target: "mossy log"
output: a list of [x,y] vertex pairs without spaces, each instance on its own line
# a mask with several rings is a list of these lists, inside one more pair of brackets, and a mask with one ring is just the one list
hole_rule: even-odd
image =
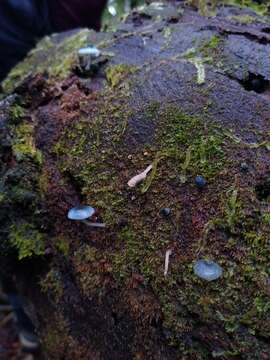
[[[270,251],[270,104],[270,25],[267,19],[250,11],[234,7],[221,7],[213,18],[202,17],[194,10],[176,5],[152,5],[130,14],[114,33],[98,33],[85,30],[44,39],[27,59],[13,70],[3,84],[3,99],[0,104],[1,147],[0,222],[1,270],[15,274],[20,289],[34,306],[32,316],[38,330],[45,359],[159,360],[200,359],[224,359],[267,360],[270,353]],[[95,43],[102,53],[96,72],[87,78],[78,67],[77,49],[88,41]],[[83,223],[67,220],[67,211],[78,203],[91,205],[97,209],[97,221],[106,222],[106,229],[92,229]],[[213,259],[224,269],[223,277],[211,282],[202,281],[193,272],[193,263],[200,258]],[[153,168],[144,181],[132,189],[127,184],[130,178],[147,168],[151,163]],[[197,189],[194,179],[199,174],[208,181],[204,189]],[[164,262],[167,249],[171,251],[168,272],[164,277]],[[171,216],[167,219],[160,215],[161,208],[171,208]]]

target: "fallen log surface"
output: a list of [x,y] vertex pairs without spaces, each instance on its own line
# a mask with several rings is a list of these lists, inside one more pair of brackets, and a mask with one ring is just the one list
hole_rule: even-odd
[[[270,203],[270,104],[270,25],[267,19],[247,10],[231,7],[221,7],[214,18],[202,17],[190,8],[179,5],[154,5],[131,12],[115,33],[98,33],[83,30],[44,39],[25,61],[17,66],[3,83],[3,94],[0,106],[0,163],[1,167],[0,198],[0,228],[1,270],[16,275],[20,290],[31,303],[30,312],[39,332],[46,359],[156,359],[270,359],[270,279],[269,275]],[[94,65],[96,70],[90,77],[78,66],[77,50],[88,42],[93,43],[103,52]],[[97,210],[91,221],[105,223],[105,229],[90,228],[84,222],[68,220],[67,211],[78,204],[88,204]],[[222,277],[210,282],[198,278],[192,270],[197,259],[212,259],[223,268]],[[127,185],[131,178],[151,166],[151,171],[132,188]],[[201,188],[194,181],[198,175],[207,181]]]

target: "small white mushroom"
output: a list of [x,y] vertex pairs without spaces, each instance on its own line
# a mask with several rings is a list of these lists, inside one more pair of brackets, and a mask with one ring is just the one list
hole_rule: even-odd
[[165,261],[164,276],[166,277],[168,272],[169,264],[169,260],[171,253],[172,255],[172,250],[170,249],[166,251],[165,257]]
[[128,186],[132,188],[139,184],[141,182],[147,177],[148,173],[152,170],[153,166],[151,165],[149,165],[144,171],[137,175],[131,178],[128,182]]

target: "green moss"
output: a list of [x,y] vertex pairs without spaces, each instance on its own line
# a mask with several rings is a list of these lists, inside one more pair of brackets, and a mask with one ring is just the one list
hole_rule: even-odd
[[10,232],[10,242],[12,246],[16,248],[18,252],[18,256],[19,260],[30,257],[44,255],[45,251],[45,245],[44,236],[36,229],[34,225],[26,223],[16,225],[12,225]]
[[109,83],[113,88],[119,85],[127,76],[128,75],[133,73],[136,71],[136,67],[124,64],[117,64],[119,65],[114,65],[107,68],[106,70],[106,74],[107,80]]
[[49,176],[47,172],[45,167],[44,166],[40,175],[39,173],[38,182],[38,187],[40,191],[41,196],[43,196],[47,193],[49,185],[49,180],[48,176]]
[[[220,1],[221,5],[235,5],[244,8],[249,8],[253,10],[257,13],[261,15],[267,15],[269,14],[269,10],[267,6],[267,1],[262,1],[261,5],[259,4],[254,1],[250,0],[224,0]],[[201,15],[204,16],[215,16],[215,13],[216,7],[219,3],[218,0],[213,0],[209,1],[203,0],[189,0],[186,2],[192,6],[198,9]]]
[[227,203],[225,209],[225,220],[227,224],[227,225],[231,232],[234,232],[235,226],[238,224],[241,217],[241,204],[238,199],[238,190],[235,188],[231,188],[227,193],[227,198],[228,196]]
[[114,275],[117,280],[126,279],[132,272],[136,265],[140,264],[141,255],[143,248],[142,239],[140,239],[132,229],[127,227],[119,232],[118,236],[117,245],[123,250],[114,254],[112,259],[113,271]]
[[42,153],[37,149],[36,149],[33,138],[33,133],[34,129],[33,125],[24,123],[20,125],[15,128],[15,134],[12,149],[16,158],[19,162],[24,160],[25,159],[29,158],[33,160],[39,165],[41,165],[42,161]]
[[[98,208],[101,216],[109,225],[104,238],[100,234],[100,241],[106,241],[105,247],[84,246],[77,250],[72,259],[76,278],[85,296],[91,297],[102,293],[109,278],[114,278],[114,285],[122,289],[138,273],[144,287],[150,287],[161,308],[164,328],[168,330],[168,342],[187,355],[191,354],[196,344],[192,342],[192,347],[182,341],[185,335],[196,329],[198,321],[214,324],[220,331],[236,338],[230,351],[243,354],[252,353],[249,341],[250,333],[267,329],[269,320],[265,314],[268,307],[264,297],[255,301],[261,288],[261,278],[268,270],[269,253],[266,252],[269,230],[264,216],[257,222],[250,217],[253,204],[251,192],[236,186],[234,176],[225,176],[232,171],[230,159],[236,149],[242,149],[242,144],[225,135],[221,128],[213,125],[203,117],[191,115],[174,106],[163,106],[154,102],[138,114],[154,128],[151,141],[143,143],[129,154],[121,128],[129,132],[129,117],[137,117],[137,112],[127,115],[127,108],[117,87],[101,95],[102,99],[109,99],[100,110],[91,109],[91,117],[81,119],[66,130],[56,147],[61,172],[69,174],[80,188],[86,202]],[[199,256],[215,259],[225,269],[223,278],[211,283],[203,282],[194,275],[192,266],[198,255],[198,245],[205,231],[206,240]],[[131,190],[126,185],[129,178],[150,164],[154,163],[154,170],[144,183]],[[207,178],[209,185],[205,192],[195,192],[193,180],[196,174],[201,174]],[[168,276],[164,278],[164,259],[167,249],[172,249]],[[163,219],[159,214],[161,207],[170,207],[172,211],[172,222]],[[248,322],[248,335],[242,334],[241,329],[246,318]],[[119,229],[119,220],[123,216],[128,225]],[[206,350],[203,359],[210,359],[211,353]],[[94,131],[91,123],[98,121],[98,125]],[[253,339],[259,348],[260,343],[253,335]],[[200,346],[197,353],[203,354]],[[254,308],[251,315],[248,310]]]
[[220,46],[222,40],[220,36],[214,35],[213,35],[210,40],[205,41],[201,47],[200,48],[201,51],[205,53],[206,51],[207,53],[207,49],[215,50],[216,49]]
[[45,278],[40,281],[40,283],[42,291],[48,294],[53,297],[56,302],[60,301],[64,293],[64,291],[61,276],[59,272],[56,270],[52,269],[46,274]]
[[183,58],[188,60],[190,62],[196,67],[197,71],[197,83],[200,85],[205,82],[205,64],[211,64],[209,65],[216,64],[219,60],[221,55],[222,49],[222,44],[223,42],[221,36],[214,35],[209,39],[202,41],[197,47],[193,47],[189,49],[183,54]]
[[25,116],[25,110],[22,106],[18,104],[13,104],[9,109],[9,116],[12,123],[17,124],[19,123],[21,119]]
[[[42,328],[41,341],[43,349],[48,359],[53,359],[55,356],[55,354],[64,358],[71,355],[70,349],[74,348],[77,345],[77,349],[79,345],[75,343],[73,339],[70,334],[70,328],[68,323],[65,318],[60,312],[56,313],[57,312],[53,312],[47,315],[50,320],[46,322],[47,326],[44,328]],[[76,355],[73,356],[76,358]]]
[[[77,185],[81,190],[82,195],[86,197],[85,201],[90,203],[101,211],[102,215],[102,220],[106,222],[108,226],[113,224],[118,221],[124,200],[121,194],[121,189],[122,185],[120,181],[118,172],[114,167],[114,163],[118,161],[120,154],[117,149],[121,144],[126,128],[130,110],[118,103],[122,98],[121,91],[114,95],[110,94],[111,88],[107,92],[102,94],[103,102],[102,107],[97,113],[93,108],[90,122],[88,118],[83,117],[77,122],[68,127],[60,140],[56,145],[54,149],[58,156],[60,169],[64,172],[69,172],[72,176]],[[87,107],[89,104],[82,104],[81,107]]]
[[[269,299],[263,295],[265,281],[268,271],[269,252],[266,250],[269,246],[269,225],[267,220],[268,216],[264,214],[261,216],[262,223],[258,218],[249,216],[252,208],[254,212],[252,200],[254,195],[249,190],[241,188],[236,188],[235,185],[226,192],[226,198],[224,205],[223,213],[220,218],[212,222],[214,226],[210,227],[211,235],[225,230],[230,239],[224,244],[226,251],[230,254],[230,258],[223,257],[224,264],[226,263],[227,267],[223,282],[223,290],[216,299],[223,309],[224,317],[219,311],[217,314],[219,318],[224,324],[226,332],[237,334],[242,323],[249,327],[249,333],[254,335],[258,332],[265,336],[270,325],[269,310]],[[207,245],[205,242],[203,253],[206,255],[210,253],[211,236],[209,236]],[[222,264],[221,248],[219,251],[219,260]],[[231,258],[231,254],[240,258],[238,262],[235,258]],[[240,257],[241,251],[244,251],[244,255]],[[248,347],[248,339],[244,346]]]
[[55,243],[55,248],[56,246],[57,251],[65,256],[67,256],[69,255],[70,247],[68,240],[67,240],[64,238],[58,238]]
[[9,200],[16,204],[26,204],[30,205],[30,206],[34,204],[37,197],[37,195],[32,189],[28,189],[26,183],[24,188],[23,185],[25,184],[23,184],[19,185],[13,186],[6,196]]
[[167,153],[169,157],[173,157],[180,172],[186,162],[186,157],[182,156],[188,151],[189,155],[188,165],[185,166],[185,172],[188,171],[194,175],[199,174],[203,175],[208,178],[215,176],[223,167],[226,159],[225,154],[223,149],[224,137],[219,131],[210,125],[206,129],[203,122],[199,118],[185,114],[178,109],[172,108],[168,108],[160,114],[163,120],[159,136],[163,144],[164,153]]
[[196,8],[197,8],[202,16],[215,16],[216,4],[217,6],[218,1],[216,0],[207,1],[205,0],[187,0],[187,3]]
[[234,5],[244,8],[249,8],[255,11],[257,14],[262,15],[269,15],[269,10],[267,5],[267,1],[264,1],[260,4],[257,3],[251,0],[224,0],[224,2],[225,4]]
[[1,192],[0,193],[0,204],[5,202],[6,198],[5,193]]
[[214,34],[211,38],[204,41],[202,43],[196,51],[197,55],[203,58],[204,62],[204,63],[211,64],[216,64],[218,59],[219,59],[222,51],[223,40],[221,36],[215,35]]
[[270,213],[265,213],[262,215],[262,219],[263,221],[266,225],[270,225]]
[[50,77],[54,77],[60,80],[66,78],[71,73],[73,65],[76,63],[78,49],[87,43],[87,37],[89,34],[89,30],[82,30],[71,36],[69,36],[57,44],[53,39],[46,37],[38,43],[37,47],[32,51],[29,54],[25,59],[12,69],[7,78],[3,82],[2,86],[5,93],[11,93],[23,80],[29,76],[33,76],[37,74],[46,72]]
[[105,284],[104,280],[104,276],[109,270],[107,266],[105,260],[102,265],[100,262],[103,258],[103,254],[96,249],[92,247],[86,245],[81,247],[75,252],[74,257],[74,264],[77,278],[78,278],[81,288],[85,296],[90,296],[96,293],[100,292]]

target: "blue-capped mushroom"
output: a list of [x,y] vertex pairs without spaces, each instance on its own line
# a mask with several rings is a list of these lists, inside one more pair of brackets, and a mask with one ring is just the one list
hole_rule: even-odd
[[97,223],[88,221],[96,212],[96,211],[93,207],[84,205],[80,205],[72,208],[69,210],[67,215],[68,219],[72,220],[81,221],[85,223],[85,224],[89,226],[94,227],[104,228],[106,224],[102,223]]
[[193,268],[196,275],[201,278],[208,281],[212,281],[217,279],[222,276],[223,270],[218,264],[213,261],[209,260],[199,260],[197,261],[196,261]]

